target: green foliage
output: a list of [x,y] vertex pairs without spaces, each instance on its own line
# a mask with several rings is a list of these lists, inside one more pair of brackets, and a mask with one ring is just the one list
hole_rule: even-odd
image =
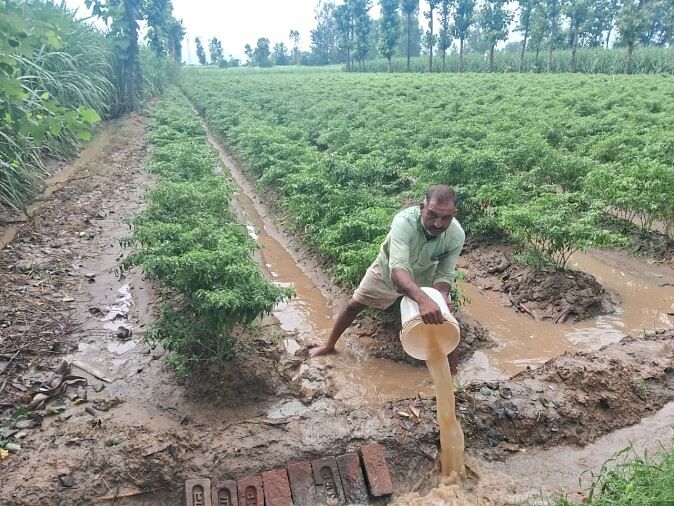
[[256,244],[249,236],[244,226],[237,221],[230,205],[233,189],[221,174],[214,173],[220,162],[217,154],[208,142],[205,131],[182,94],[171,88],[153,112],[153,121],[148,136],[151,147],[149,170],[159,176],[159,185],[147,193],[148,207],[133,219],[133,235],[125,241],[135,248],[125,260],[122,267],[140,266],[149,278],[160,281],[174,293],[179,294],[180,303],[175,307],[166,307],[153,327],[152,337],[161,340],[172,355],[171,362],[178,372],[184,372],[195,362],[206,359],[228,360],[234,353],[236,327],[248,325],[260,315],[271,312],[277,303],[293,294],[290,290],[275,285],[264,277],[252,257]]
[[637,198],[661,221],[666,208],[672,161],[671,143],[674,88],[667,76],[489,75],[298,73],[256,73],[192,69],[183,74],[182,86],[215,131],[229,145],[260,184],[276,191],[279,203],[292,218],[292,226],[326,259],[336,279],[352,286],[357,284],[388,230],[392,216],[403,206],[416,204],[429,184],[454,184],[459,194],[459,218],[470,233],[481,232],[506,236],[521,246],[523,257],[541,266],[563,266],[571,250],[617,243],[620,239],[602,229],[600,220],[611,207],[634,205],[627,200],[615,200],[593,180],[613,183],[612,170],[635,174],[643,189]]
[[[105,113],[105,103],[110,101],[112,87],[107,78],[107,65],[105,51],[90,29],[68,19],[67,12],[50,4],[32,4],[19,0],[14,1],[2,0],[0,4],[0,204],[19,210],[25,201],[34,196],[40,187],[40,177],[43,170],[42,154],[46,152],[58,157],[73,155],[81,141],[91,139],[91,126],[101,120],[100,115]],[[84,47],[73,46],[76,38]],[[94,54],[86,54],[93,49]]]
[[[627,447],[603,465],[600,473],[595,479],[590,489],[588,498],[582,503],[588,506],[630,506],[663,505],[674,504],[674,483],[671,478],[674,473],[674,454],[670,446],[660,449],[655,455],[650,456],[646,453],[642,456],[635,454],[633,448]],[[561,499],[556,502],[556,506],[566,506],[572,504],[566,499]]]

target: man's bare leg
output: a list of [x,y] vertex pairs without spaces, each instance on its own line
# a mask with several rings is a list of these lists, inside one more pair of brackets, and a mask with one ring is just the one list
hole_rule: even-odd
[[336,343],[343,333],[352,323],[358,315],[366,306],[351,298],[347,304],[339,314],[327,339],[324,344],[310,349],[309,353],[311,357],[314,357],[330,353],[334,351]]

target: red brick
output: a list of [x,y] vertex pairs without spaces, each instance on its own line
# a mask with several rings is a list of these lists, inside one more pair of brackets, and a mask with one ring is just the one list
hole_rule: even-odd
[[190,479],[186,480],[184,485],[185,491],[185,502],[186,506],[212,506],[211,499],[211,486],[210,479]]
[[393,492],[393,487],[385,457],[385,451],[384,447],[376,443],[372,443],[363,447],[359,450],[371,496],[377,497],[392,494]]
[[219,482],[213,485],[211,490],[211,499],[214,506],[238,506],[238,499],[237,486],[236,481],[229,481]]
[[277,469],[262,473],[262,479],[266,506],[293,506],[293,504],[288,474],[286,469]]
[[320,504],[345,504],[344,491],[335,457],[325,457],[311,462],[314,477],[314,481],[317,486],[318,492],[318,500]]
[[295,506],[312,506],[318,503],[316,486],[315,486],[311,464],[308,460],[288,465],[287,469],[293,502]]
[[264,498],[262,480],[260,475],[247,477],[241,480],[237,480],[239,506],[264,506]]
[[338,457],[336,459],[344,490],[345,497],[347,504],[368,504],[369,500],[368,492],[358,453],[349,453]]

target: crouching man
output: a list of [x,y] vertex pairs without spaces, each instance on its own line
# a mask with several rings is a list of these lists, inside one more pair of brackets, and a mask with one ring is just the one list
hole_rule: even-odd
[[[459,222],[454,217],[456,213],[456,193],[450,186],[436,185],[428,188],[424,199],[419,205],[402,210],[394,218],[389,232],[376,259],[369,268],[346,306],[340,313],[325,343],[310,350],[310,356],[315,357],[333,352],[337,341],[358,315],[366,306],[382,309],[388,308],[401,296],[406,295],[418,304],[422,321],[427,324],[440,324],[444,320],[440,307],[419,287],[432,286],[444,295],[450,308],[452,307],[450,293],[456,264],[465,240],[465,234]],[[458,365],[458,353],[455,349],[448,357],[453,375]]]

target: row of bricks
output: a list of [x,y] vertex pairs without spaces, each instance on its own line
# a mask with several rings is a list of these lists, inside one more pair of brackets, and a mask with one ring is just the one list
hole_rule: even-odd
[[305,461],[288,465],[287,469],[277,469],[240,480],[219,482],[212,485],[209,479],[193,479],[185,481],[186,506],[310,506],[318,504],[368,504],[369,496],[378,497],[393,494],[393,488],[382,445],[373,443],[360,448],[359,454],[351,453],[336,457],[326,457],[309,462]]

